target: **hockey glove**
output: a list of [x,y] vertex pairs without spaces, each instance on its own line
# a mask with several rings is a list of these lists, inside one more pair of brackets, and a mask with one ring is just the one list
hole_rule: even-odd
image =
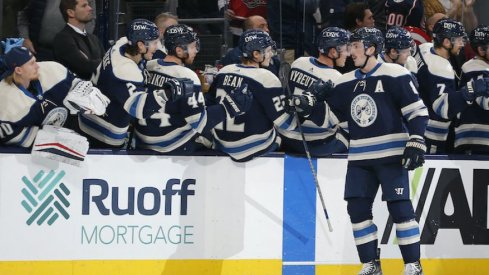
[[326,82],[322,81],[323,80],[318,80],[310,86],[307,90],[307,92],[309,92],[315,96],[318,102],[321,102],[326,100],[334,86],[332,81],[330,79]]
[[248,85],[245,84],[226,94],[221,103],[229,117],[233,118],[234,117],[241,115],[247,112],[251,107],[253,99],[253,94],[247,90]]
[[310,115],[316,103],[316,99],[314,95],[309,92],[305,92],[301,95],[290,95],[285,98],[284,103],[284,108],[287,113],[292,114],[295,112],[301,117],[305,118]]
[[24,38],[6,38],[0,42],[3,49],[3,53],[5,54],[7,53],[13,48],[22,46],[24,41]]
[[467,85],[461,89],[462,93],[463,96],[466,101],[471,102],[475,100],[477,98],[482,96],[484,97],[488,97],[489,95],[489,78],[483,78],[481,79],[477,79],[473,81],[467,82]]
[[424,156],[427,148],[423,139],[421,138],[410,138],[406,145],[403,155],[402,159],[402,163],[403,167],[409,170],[413,170],[423,165],[425,158]]
[[92,85],[91,81],[80,81],[75,84],[75,85],[68,93],[64,99],[63,104],[67,107],[71,114],[75,114],[79,112],[86,114],[94,114],[100,116],[104,114],[108,105],[110,101],[106,96],[102,94],[100,90]]
[[174,102],[182,98],[186,98],[192,96],[194,92],[194,85],[192,80],[185,78],[171,78],[163,84],[163,89],[158,95],[162,97],[166,101],[170,101]]

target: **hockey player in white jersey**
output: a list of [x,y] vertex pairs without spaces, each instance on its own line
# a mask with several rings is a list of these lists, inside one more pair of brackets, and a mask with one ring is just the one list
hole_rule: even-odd
[[[267,33],[261,30],[247,30],[241,35],[239,44],[242,54],[242,63],[228,65],[220,70],[206,95],[206,104],[211,105],[221,102],[234,89],[246,89],[254,95],[250,110],[243,115],[233,118],[227,118],[222,124],[218,124],[213,130],[214,148],[229,155],[233,160],[243,162],[277,149],[280,143],[280,139],[276,132],[275,127],[290,130],[294,130],[297,126],[297,122],[294,117],[285,112],[284,107],[285,96],[280,81],[273,73],[260,67],[261,62],[266,68],[272,56],[273,41]],[[311,95],[297,96],[301,104],[300,109],[306,111],[307,107],[312,107],[313,101]]]
[[[152,56],[156,49],[159,36],[158,29],[154,23],[144,19],[135,19],[128,24],[126,36],[119,39],[107,52],[92,79],[93,83],[112,101],[108,107],[106,115],[99,117],[91,115],[79,115],[79,124],[81,131],[90,138],[91,145],[97,147],[122,147],[127,139],[129,126],[132,119],[142,119],[147,118],[156,113],[164,106],[166,100],[165,91],[159,90],[148,93],[145,84],[145,75],[139,65],[146,60],[151,60]],[[174,81],[172,86],[168,86],[166,92],[175,92],[180,84]]]
[[215,125],[224,120],[226,116],[233,117],[245,112],[251,106],[252,94],[245,91],[233,93],[226,97],[221,104],[206,107],[199,78],[195,72],[184,66],[191,65],[199,50],[199,40],[196,33],[189,27],[185,25],[174,25],[167,28],[164,34],[164,44],[168,52],[165,58],[153,60],[147,63],[148,76],[147,83],[149,90],[161,90],[168,81],[175,79],[186,79],[191,83],[192,89],[184,92],[184,96],[177,100],[167,101],[160,111],[147,118],[138,120],[135,126],[136,149],[149,149],[163,153],[182,154],[190,154],[202,147],[202,141],[208,141],[199,134],[210,135],[210,131]]
[[[456,152],[472,154],[485,154],[489,153],[489,97],[478,97],[473,104],[461,113],[457,124],[454,128],[455,133],[454,146]],[[462,67],[462,83],[474,81],[479,84],[487,84],[479,79],[489,78],[489,26],[484,25],[480,25],[472,31],[469,37],[471,47],[475,53],[475,57],[465,63]]]
[[486,87],[488,79],[478,79],[473,82],[459,84],[459,78],[455,73],[453,68],[449,61],[450,55],[458,55],[461,49],[465,45],[466,35],[465,30],[462,24],[452,19],[441,19],[435,25],[433,29],[433,46],[424,47],[421,44],[418,60],[418,71],[417,76],[419,83],[419,89],[420,95],[428,108],[430,117],[426,131],[425,136],[428,148],[428,152],[433,154],[448,153],[453,150],[453,140],[449,140],[449,133],[452,122],[457,116],[461,112],[471,106],[476,98],[483,96],[487,97],[489,93]]
[[410,72],[398,64],[379,63],[376,57],[383,49],[383,34],[375,28],[359,28],[351,36],[351,55],[357,69],[338,78],[334,87],[326,101],[340,121],[347,121],[350,139],[345,190],[345,198],[359,257],[363,265],[359,275],[378,275],[382,274],[378,253],[377,227],[373,222],[372,206],[380,185],[382,192],[382,200],[387,201],[387,206],[396,226],[396,235],[405,265],[404,275],[423,275],[420,260],[420,232],[410,198],[408,171],[421,166],[424,162],[425,145],[423,137],[428,117],[428,113],[413,84]]
[[67,109],[73,114],[78,112],[89,113],[96,115],[103,115],[110,101],[88,82],[77,78],[62,65],[55,62],[36,62],[36,58],[25,47],[13,47],[5,56],[6,70],[3,74],[0,84],[0,144],[24,147],[31,147],[38,131],[43,125],[50,125],[63,126],[68,114]]
[[417,72],[417,65],[416,61],[412,55],[416,50],[416,45],[411,35],[408,31],[401,27],[394,26],[388,29],[385,35],[385,51],[379,55],[379,62],[394,63],[398,64],[405,67],[407,69],[415,76]]
[[[335,27],[326,27],[319,35],[317,39],[317,45],[319,53],[318,58],[310,57],[301,57],[297,59],[292,63],[289,75],[289,87],[293,94],[300,95],[318,80],[325,82],[330,81],[335,82],[341,75],[334,67],[343,67],[349,52],[349,32],[343,29]],[[331,111],[324,120],[317,125],[315,122],[306,119],[302,124],[305,139],[308,143],[311,155],[316,156],[322,156],[337,153],[346,152],[348,145],[346,134],[339,126],[339,122],[334,114]],[[278,131],[282,138],[282,145],[281,149],[286,152],[301,153],[305,153],[300,132],[285,130],[278,127]]]

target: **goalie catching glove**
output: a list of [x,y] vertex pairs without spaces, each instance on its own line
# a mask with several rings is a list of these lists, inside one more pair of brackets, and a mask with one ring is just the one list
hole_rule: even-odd
[[306,91],[301,95],[290,95],[285,98],[284,103],[284,108],[287,113],[292,114],[295,112],[301,117],[305,118],[310,115],[316,103],[316,97],[311,93]]
[[425,160],[424,156],[426,152],[427,148],[424,141],[423,137],[411,137],[407,143],[404,151],[402,159],[402,163],[403,167],[409,170],[413,170],[423,165]]
[[229,93],[225,95],[221,103],[229,117],[233,118],[234,117],[241,115],[247,112],[251,107],[253,99],[253,94],[248,91],[248,85],[244,84]]
[[86,114],[94,114],[100,116],[106,113],[106,108],[111,101],[104,95],[101,92],[98,88],[94,87],[90,81],[85,81],[79,80],[74,86],[68,93],[64,99],[63,104],[67,107],[71,114],[75,114],[79,112]]

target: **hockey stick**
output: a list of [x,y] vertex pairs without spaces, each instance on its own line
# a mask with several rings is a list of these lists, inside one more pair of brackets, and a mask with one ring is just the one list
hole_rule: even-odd
[[[316,187],[326,219],[328,226],[330,232],[334,231],[333,230],[325,204],[324,198],[318,180],[316,171],[313,165],[311,156],[308,145],[306,141],[302,127],[299,118],[297,111],[295,111],[294,115],[297,122],[299,133],[300,131],[302,141],[311,172],[315,183]],[[291,96],[292,94],[288,83],[289,75],[291,69],[290,64],[286,62],[281,62],[279,72],[279,77],[283,88],[287,91],[288,95]]]

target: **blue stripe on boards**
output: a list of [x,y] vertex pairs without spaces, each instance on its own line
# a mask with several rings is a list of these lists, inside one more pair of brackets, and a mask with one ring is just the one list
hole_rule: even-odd
[[[284,175],[283,236],[283,247],[282,258],[283,262],[311,262],[315,261],[316,208],[316,187],[314,181],[307,159],[288,156],[285,156]],[[305,275],[315,275],[315,265],[284,265],[282,269],[282,275],[289,275],[302,274]],[[317,170],[317,162],[313,159],[313,164]]]

